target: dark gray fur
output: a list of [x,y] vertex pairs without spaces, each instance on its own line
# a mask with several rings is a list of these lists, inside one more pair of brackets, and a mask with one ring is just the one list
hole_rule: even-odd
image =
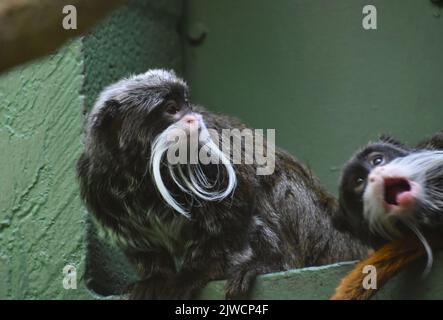
[[[339,261],[358,259],[365,253],[365,248],[355,242],[349,237],[334,230],[329,218],[336,207],[336,201],[323,188],[312,173],[285,151],[276,148],[275,173],[267,176],[256,176],[256,165],[234,165],[238,183],[232,198],[214,202],[195,202],[181,192],[165,174],[165,183],[180,203],[185,203],[191,214],[190,220],[170,208],[159,196],[149,174],[150,147],[155,137],[175,121],[164,110],[166,102],[173,100],[180,109],[180,116],[192,111],[201,113],[208,128],[220,129],[245,128],[244,124],[234,118],[210,112],[189,102],[187,85],[172,72],[154,70],[142,75],[121,81],[105,89],[88,118],[84,150],[78,162],[78,174],[82,197],[98,223],[111,233],[139,272],[140,280],[131,287],[131,299],[184,299],[193,297],[209,281],[215,279],[227,279],[226,292],[228,297],[244,297],[257,274],[325,264]],[[205,174],[210,178],[217,169],[213,164],[204,167]]]

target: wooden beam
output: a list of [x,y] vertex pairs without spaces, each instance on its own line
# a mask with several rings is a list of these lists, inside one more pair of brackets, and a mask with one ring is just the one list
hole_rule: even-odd
[[[80,35],[89,29],[98,21],[111,11],[128,0],[1,0],[0,5],[0,72],[4,71],[12,67],[25,62],[49,54],[66,42],[70,38]],[[63,19],[66,15],[63,12],[63,8],[67,5],[73,5],[77,10],[77,29],[73,30],[64,30],[62,23]]]

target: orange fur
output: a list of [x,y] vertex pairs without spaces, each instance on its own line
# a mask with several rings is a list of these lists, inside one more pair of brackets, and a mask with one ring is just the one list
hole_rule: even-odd
[[[364,260],[357,264],[355,268],[344,278],[336,289],[335,293],[330,300],[365,300],[369,299],[391,278],[414,261],[426,255],[423,244],[412,234],[406,238],[393,241],[385,245],[370,255]],[[368,275],[362,272],[364,267],[368,265],[375,266],[377,273],[377,289],[367,289],[363,288],[363,279]],[[435,234],[426,238],[433,249],[440,249],[443,245],[443,236]]]

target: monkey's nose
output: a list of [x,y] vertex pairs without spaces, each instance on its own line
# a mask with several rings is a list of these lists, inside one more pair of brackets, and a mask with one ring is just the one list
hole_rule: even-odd
[[368,179],[370,183],[377,183],[377,182],[379,183],[383,181],[382,178],[383,177],[376,172],[372,172],[369,176]]
[[183,117],[183,121],[189,124],[192,124],[198,121],[197,117],[194,115],[186,115]]

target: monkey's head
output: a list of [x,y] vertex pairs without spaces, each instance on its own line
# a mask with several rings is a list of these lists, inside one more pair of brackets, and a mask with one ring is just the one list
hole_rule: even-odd
[[[376,173],[378,168],[386,164],[399,157],[405,156],[409,153],[408,149],[398,142],[388,137],[381,137],[379,141],[371,143],[359,151],[346,163],[340,180],[339,191],[339,209],[333,214],[333,222],[335,227],[340,230],[348,232],[365,243],[373,246],[377,246],[384,241],[384,237],[376,232],[371,226],[369,214],[373,207],[374,202],[378,204],[377,208],[382,210],[377,216],[384,214],[389,215],[383,205],[392,199],[385,199],[384,194],[380,193],[382,187],[375,188],[374,184],[370,182],[374,173]],[[379,194],[375,195],[376,190]]]
[[411,230],[415,232],[423,229],[434,228],[443,222],[443,152],[426,150],[411,150],[400,143],[390,138],[383,137],[380,141],[369,145],[355,155],[345,166],[340,183],[339,196],[339,209],[334,215],[333,219],[335,227],[349,232],[366,243],[376,247]]
[[[135,189],[146,183],[154,185],[166,204],[182,214],[188,215],[183,203],[178,203],[172,195],[168,183],[174,184],[177,190],[188,196],[208,200],[222,199],[232,192],[236,183],[235,173],[229,160],[220,150],[209,133],[203,115],[196,110],[203,110],[189,103],[187,84],[172,71],[158,70],[151,70],[145,73],[122,80],[104,89],[100,95],[88,117],[86,129],[85,150],[78,164],[78,170],[83,190],[93,183],[100,184],[99,189],[108,188],[112,192],[121,195],[131,189]],[[222,168],[218,168],[217,173],[224,170],[226,179],[223,186],[214,182],[219,176],[206,176],[207,171],[202,170],[200,159],[191,161],[202,149],[209,154],[212,160],[216,159]],[[198,148],[192,149],[193,138]],[[83,194],[94,191],[82,190]]]

